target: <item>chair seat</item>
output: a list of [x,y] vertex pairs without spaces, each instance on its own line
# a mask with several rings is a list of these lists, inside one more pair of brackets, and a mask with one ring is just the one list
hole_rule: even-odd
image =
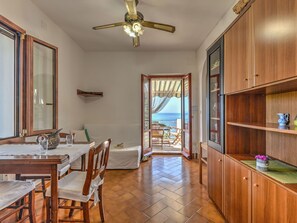
[[32,182],[20,181],[0,181],[0,195],[1,193],[0,200],[0,210],[1,210],[9,206],[23,197],[27,194],[35,189],[35,187],[33,183]]
[[[91,184],[90,190],[88,195],[84,195],[82,194],[83,188],[86,178],[87,172],[75,171],[74,171],[59,180],[58,185],[58,198],[73,200],[81,202],[88,202],[91,197],[99,185],[103,184],[103,181],[99,176],[94,179]],[[51,195],[51,188],[49,187],[46,192],[46,197],[50,197]]]

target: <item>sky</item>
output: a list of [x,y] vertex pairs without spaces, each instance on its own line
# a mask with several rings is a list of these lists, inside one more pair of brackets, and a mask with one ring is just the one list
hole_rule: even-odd
[[175,97],[171,98],[167,105],[163,108],[164,109],[159,112],[160,113],[181,113],[181,98],[177,98]]

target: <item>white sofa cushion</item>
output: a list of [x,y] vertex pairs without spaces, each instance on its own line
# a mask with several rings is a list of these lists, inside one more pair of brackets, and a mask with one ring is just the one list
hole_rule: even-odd
[[[109,159],[107,167],[107,169],[135,169],[139,168],[141,156],[141,146],[135,146],[125,148],[127,147],[117,149],[115,148],[110,149]],[[125,142],[124,145],[125,147]]]

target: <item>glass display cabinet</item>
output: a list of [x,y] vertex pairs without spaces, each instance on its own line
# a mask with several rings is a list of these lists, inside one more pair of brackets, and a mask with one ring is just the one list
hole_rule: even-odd
[[208,106],[207,112],[208,126],[208,145],[222,153],[224,153],[224,112],[223,77],[223,71],[224,71],[223,67],[224,63],[223,59],[224,51],[223,53],[224,45],[223,38],[221,38],[208,50],[207,54],[208,76],[208,100],[207,98]]

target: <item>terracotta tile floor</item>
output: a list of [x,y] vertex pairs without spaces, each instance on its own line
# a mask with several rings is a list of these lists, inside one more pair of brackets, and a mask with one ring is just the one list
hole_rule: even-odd
[[[180,156],[171,155],[167,156],[154,156],[148,161],[142,164],[138,170],[109,170],[106,175],[105,182],[103,189],[106,220],[107,223],[139,223],[143,222],[154,223],[160,223],[164,222],[169,223],[179,222],[196,223],[213,222],[218,223],[225,222],[208,197],[207,191],[205,186],[199,184],[199,169],[197,160],[188,161]],[[41,194],[37,194],[37,222],[44,222],[45,214],[44,203]],[[91,222],[100,222],[98,207],[91,208]],[[82,214],[77,211],[74,216],[76,218],[82,218]],[[59,214],[61,218],[68,213],[62,210]],[[205,166],[203,180],[207,182]]]

